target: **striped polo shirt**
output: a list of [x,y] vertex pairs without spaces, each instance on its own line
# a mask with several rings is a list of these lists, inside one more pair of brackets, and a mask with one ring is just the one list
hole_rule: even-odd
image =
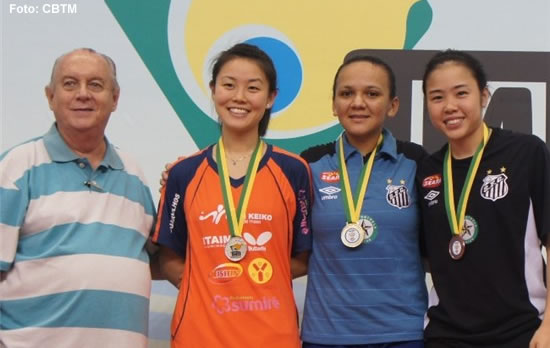
[[15,147],[0,156],[0,269],[2,276],[0,284],[0,346],[17,347],[146,347],[149,299],[151,283],[148,256],[144,247],[153,223],[154,207],[150,191],[140,170],[132,159],[107,142],[105,158],[95,171],[86,158],[80,158],[67,147],[54,124],[45,135]]

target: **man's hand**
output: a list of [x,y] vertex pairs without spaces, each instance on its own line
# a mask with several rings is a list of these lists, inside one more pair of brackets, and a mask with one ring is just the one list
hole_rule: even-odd
[[161,173],[161,177],[159,182],[161,187],[159,188],[159,192],[163,190],[162,189],[165,185],[168,178],[169,172],[172,167],[179,161],[185,158],[184,156],[179,156],[181,157],[178,157],[177,161],[170,163],[165,164],[165,168]]

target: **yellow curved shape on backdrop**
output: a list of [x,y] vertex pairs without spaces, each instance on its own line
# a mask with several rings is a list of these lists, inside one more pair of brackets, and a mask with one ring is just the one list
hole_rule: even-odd
[[202,70],[208,53],[214,43],[227,32],[244,25],[262,25],[271,27],[285,35],[290,41],[302,63],[303,75],[302,87],[296,99],[270,123],[270,130],[282,131],[317,128],[332,124],[336,119],[332,116],[331,101],[331,91],[334,75],[345,54],[352,50],[360,48],[387,49],[402,49],[405,40],[407,16],[410,8],[417,0],[322,0],[283,0],[273,1],[251,0],[198,0],[191,3],[185,25],[185,44],[191,69],[200,86],[205,86],[202,75]]

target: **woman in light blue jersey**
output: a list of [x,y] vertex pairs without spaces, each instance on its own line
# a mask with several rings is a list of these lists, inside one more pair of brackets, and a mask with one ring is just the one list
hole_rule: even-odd
[[384,126],[386,118],[396,117],[399,101],[395,94],[395,77],[390,67],[379,58],[363,55],[354,55],[346,58],[337,71],[333,87],[333,112],[345,130],[338,139],[330,143],[313,147],[301,153],[312,169],[314,196],[312,212],[313,245],[308,268],[308,280],[302,329],[303,348],[338,347],[398,347],[402,348],[423,347],[423,319],[427,304],[424,276],[419,247],[418,234],[420,221],[415,182],[417,162],[425,156],[424,148],[413,143],[396,140]]

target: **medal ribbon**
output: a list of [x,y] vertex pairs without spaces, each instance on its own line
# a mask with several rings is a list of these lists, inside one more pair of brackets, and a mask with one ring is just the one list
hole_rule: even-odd
[[[451,145],[449,144],[448,149],[445,155],[443,175],[444,179],[445,205],[448,219],[451,228],[451,232],[455,235],[461,235],[462,228],[465,219],[467,203],[473,183],[476,174],[486,145],[489,139],[490,131],[485,123],[483,123],[483,140],[478,147],[472,158],[461,193],[458,204],[458,211],[455,207],[453,184]],[[457,211],[458,213],[458,221],[457,218]]]
[[340,136],[339,141],[338,155],[339,163],[340,185],[343,192],[344,200],[343,198],[344,208],[348,223],[357,222],[359,219],[370,176],[378,146],[382,143],[384,135],[380,134],[376,145],[371,153],[367,162],[363,167],[360,174],[358,184],[358,189],[355,193],[355,197],[352,197],[352,192],[346,164],[345,161],[343,139],[343,135]]
[[232,193],[223,143],[221,137],[217,144],[216,156],[219,172],[220,181],[229,228],[230,233],[232,237],[237,236],[241,236],[245,219],[246,209],[248,205],[257,170],[263,154],[263,141],[259,140],[255,148],[248,166],[237,209],[235,207]]

